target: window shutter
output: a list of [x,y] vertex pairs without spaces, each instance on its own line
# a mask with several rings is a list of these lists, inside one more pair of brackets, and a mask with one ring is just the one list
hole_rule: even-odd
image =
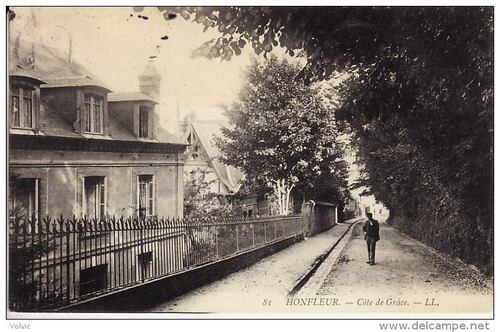
[[155,183],[155,177],[153,174],[152,178],[150,194],[153,196],[151,198],[150,196],[151,202],[150,201],[151,207],[151,215],[155,215],[156,213],[155,214],[156,203],[155,205],[156,200]]
[[81,213],[82,217],[84,217],[86,213],[87,208],[86,207],[85,187],[85,177],[82,177],[81,182]]
[[99,99],[99,103],[100,113],[99,111],[100,121],[99,119],[100,124],[99,133],[104,133],[104,103],[103,99]]
[[103,205],[104,211],[104,215],[106,218],[107,220],[108,208],[108,176],[104,177],[104,207]]
[[39,214],[39,180],[37,177],[34,182],[34,214],[37,221],[37,223],[40,217]]
[[154,109],[148,109],[147,112],[147,137],[151,139],[155,138],[154,137],[153,132],[153,115]]
[[98,181],[99,191],[99,200],[97,204],[99,204],[99,217],[102,221],[106,219],[106,177],[104,177],[100,179],[102,180]]
[[33,119],[34,123],[33,127],[36,131],[40,129],[40,114],[41,110],[40,95],[40,89],[41,88],[37,87],[33,90]]
[[139,210],[140,205],[139,204],[140,189],[139,184],[140,186],[139,180],[139,176],[136,176],[136,203],[135,210],[138,217],[140,215]]

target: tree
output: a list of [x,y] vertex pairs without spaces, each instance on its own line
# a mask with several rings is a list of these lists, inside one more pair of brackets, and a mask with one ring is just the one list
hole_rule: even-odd
[[230,125],[222,130],[223,137],[216,141],[224,156],[222,161],[243,170],[249,179],[264,186],[272,188],[277,200],[279,214],[289,214],[291,193],[294,188],[304,194],[310,194],[320,182],[324,182],[322,194],[329,194],[334,201],[341,201],[345,199],[346,177],[346,165],[343,161],[343,146],[336,138],[338,134],[332,114],[333,110],[326,107],[318,87],[307,86],[293,79],[300,70],[299,66],[273,56],[261,63],[254,60],[247,72],[248,83],[242,88],[239,101],[227,113]]
[[[295,79],[308,83],[329,78],[336,70],[349,77],[338,91],[342,96],[343,106],[337,110],[337,118],[345,121],[347,129],[352,132],[360,160],[364,165],[364,182],[374,195],[391,209],[395,225],[428,244],[477,265],[485,272],[492,272],[493,208],[493,7],[296,7],[190,7],[160,8],[168,20],[178,15],[201,24],[206,28],[217,28],[222,36],[203,45],[197,53],[228,60],[248,44],[258,53],[267,54],[279,45],[290,55],[303,54],[307,62]],[[452,232],[459,225],[462,232]]]

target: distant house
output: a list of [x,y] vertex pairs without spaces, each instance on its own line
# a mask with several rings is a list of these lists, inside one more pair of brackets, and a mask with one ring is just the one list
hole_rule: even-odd
[[222,199],[226,199],[230,196],[234,195],[239,191],[243,177],[243,173],[234,167],[223,163],[218,159],[221,155],[214,142],[214,136],[220,135],[220,125],[210,123],[194,122],[188,122],[183,136],[188,145],[184,157],[184,171],[185,181],[198,181],[202,176],[209,185],[210,192],[218,196]]
[[349,219],[357,217],[362,216],[362,206],[358,199],[350,198],[349,199],[344,207],[344,217],[345,219]]
[[153,63],[149,63],[139,78],[140,91],[129,93],[114,93],[95,75],[73,60],[46,46],[13,38],[9,46],[9,173],[11,178],[9,198],[10,208],[38,218],[45,216],[84,217],[102,219],[112,215],[121,216],[182,216],[183,186],[182,156],[185,149],[185,143],[162,129],[157,122],[157,101],[161,76],[155,71]]
[[260,194],[245,187],[243,183],[244,175],[240,170],[232,166],[222,163],[219,159],[221,153],[215,144],[214,137],[222,137],[221,131],[222,125],[214,122],[188,120],[184,126],[184,138],[189,145],[185,153],[185,163],[184,167],[185,181],[195,181],[201,177],[204,173],[204,180],[210,184],[210,192],[218,196],[221,201],[233,198],[233,209],[237,215],[245,217],[268,215],[275,214],[272,209],[273,205],[265,194]]

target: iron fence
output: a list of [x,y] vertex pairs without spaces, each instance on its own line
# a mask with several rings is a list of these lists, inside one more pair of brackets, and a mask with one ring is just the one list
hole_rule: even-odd
[[84,219],[46,218],[41,220],[11,217],[9,229],[9,304],[12,311],[29,311],[61,307],[91,297],[114,291],[140,283],[191,269],[198,266],[262,247],[276,241],[303,234],[305,225],[302,216],[277,216],[252,219],[220,218],[192,219],[166,218],[151,218],[145,221],[134,218],[112,218],[102,221]]

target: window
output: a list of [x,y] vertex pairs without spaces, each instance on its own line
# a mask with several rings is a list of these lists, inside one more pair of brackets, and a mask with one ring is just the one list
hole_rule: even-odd
[[107,264],[103,264],[87,268],[80,271],[80,295],[84,295],[92,293],[101,290],[106,289],[107,285]]
[[84,100],[84,128],[85,132],[94,133],[103,133],[103,98],[93,95],[85,95]]
[[253,214],[253,210],[252,207],[247,207],[243,206],[242,209],[242,214],[243,218],[251,218]]
[[98,219],[102,220],[105,219],[106,213],[106,198],[105,177],[99,176],[92,176],[90,177],[84,177],[83,182],[83,214],[89,218],[94,219]]
[[32,178],[26,178],[17,180],[11,189],[11,211],[23,217],[32,217],[39,218],[39,180]]
[[137,270],[139,274],[138,278],[142,280],[152,277],[152,272],[153,255],[152,251],[148,251],[150,252],[145,252],[140,254],[137,256],[138,260],[139,269]]
[[154,183],[154,179],[153,175],[139,175],[138,178],[138,192],[137,190],[138,198],[138,204],[139,217],[146,217],[154,215],[155,201]]
[[34,128],[33,103],[34,89],[23,87],[12,87],[11,90],[11,101],[10,105],[12,121],[12,127],[21,128]]
[[139,137],[144,138],[148,138],[148,118],[149,112],[148,108],[140,107],[139,112]]

